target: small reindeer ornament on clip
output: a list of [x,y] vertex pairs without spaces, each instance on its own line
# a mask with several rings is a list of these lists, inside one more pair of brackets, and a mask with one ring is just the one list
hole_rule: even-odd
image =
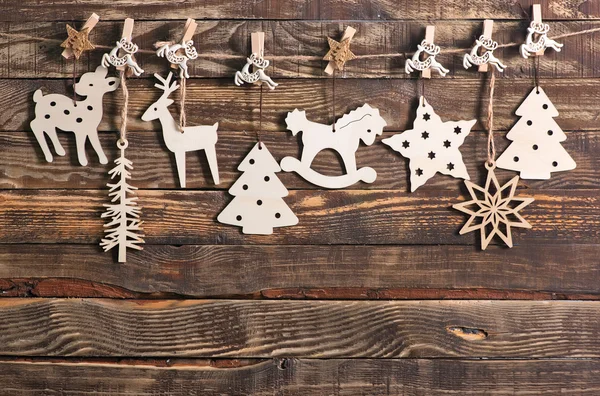
[[188,61],[196,59],[198,56],[197,50],[194,46],[194,42],[192,38],[198,25],[193,19],[188,18],[185,25],[183,37],[179,43],[167,42],[159,42],[154,45],[158,48],[156,52],[157,56],[166,58],[171,63],[171,67],[175,68],[179,67],[180,71],[180,79],[189,79],[188,64],[187,66]]
[[494,65],[499,72],[503,72],[506,67],[497,57],[493,55],[493,51],[498,48],[498,43],[491,38],[493,29],[493,20],[485,20],[482,34],[475,42],[475,44],[470,53],[465,54],[463,58],[463,65],[465,69],[468,69],[474,65],[478,66],[478,72],[488,72],[488,64]]
[[[405,70],[406,74],[410,74],[415,70],[420,71],[423,78],[431,78],[431,69],[436,70],[441,76],[445,76],[450,71],[445,68],[436,60],[436,56],[440,53],[440,47],[434,44],[435,27],[430,25],[426,27],[426,32],[425,39],[417,46],[418,50],[414,54],[411,59],[407,59],[405,66]],[[421,55],[427,55],[427,59],[421,60]]]
[[[256,32],[251,34],[252,54],[247,58],[247,62],[241,71],[237,71],[235,74],[234,81],[237,86],[241,86],[244,82],[253,84],[256,83],[266,83],[269,89],[273,90],[278,84],[273,81],[270,77],[266,75],[265,70],[269,65],[270,61],[264,59],[264,32]],[[255,72],[250,72],[250,67],[256,68]]]
[[[138,46],[131,41],[131,35],[133,30],[134,20],[128,17],[125,21],[123,31],[122,38],[116,42],[116,46],[108,53],[104,54],[102,58],[102,65],[107,68],[111,65],[116,67],[119,70],[123,70],[127,69],[137,76],[140,76],[144,71],[137,63],[133,55],[138,51]],[[126,53],[122,56],[119,56],[118,53],[121,49]]]
[[[528,32],[525,43],[520,46],[520,52],[523,57],[527,58],[533,54],[536,56],[542,56],[547,48],[551,48],[558,52],[560,52],[563,45],[547,37],[547,34],[549,30],[549,25],[542,22],[541,11],[541,4],[535,4],[532,9],[533,11],[533,18],[527,30]],[[537,40],[533,41],[535,36],[537,36]]]

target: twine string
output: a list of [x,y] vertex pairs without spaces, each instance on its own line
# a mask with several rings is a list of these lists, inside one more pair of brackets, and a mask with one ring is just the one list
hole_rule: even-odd
[[264,84],[260,83],[260,87],[259,106],[259,128],[257,131],[257,140],[259,144],[259,148],[262,147],[261,138],[262,128],[263,108],[263,85]]
[[180,117],[179,122],[180,130],[183,134],[187,122],[186,117],[185,107],[186,95],[186,83],[187,79],[185,78],[181,78],[180,84],[181,88],[180,95]]
[[489,89],[489,98],[487,112],[487,127],[488,131],[487,150],[487,162],[489,166],[495,165],[496,151],[493,133],[493,116],[494,118],[493,109],[493,100],[495,85],[495,75],[494,68],[490,68]]
[[336,70],[334,69],[332,76],[332,111],[333,115],[332,130],[334,132],[336,132],[335,123],[336,125],[336,94],[335,96],[336,90],[336,83],[335,85],[336,79]]
[[539,65],[540,57],[538,56],[534,56],[533,60],[534,74],[534,82],[536,89],[536,93],[540,94],[539,93],[539,89],[540,83],[539,84],[540,79],[539,74]]
[[126,84],[126,70],[122,70],[120,73],[120,84],[122,89],[123,95],[123,100],[124,102],[121,111],[121,116],[120,137],[119,142],[123,143],[127,141],[126,137],[127,127],[128,106],[129,94]]
[[75,106],[77,97],[76,92],[76,69],[77,61],[75,57],[73,55],[73,68],[72,73],[73,93],[73,103]]

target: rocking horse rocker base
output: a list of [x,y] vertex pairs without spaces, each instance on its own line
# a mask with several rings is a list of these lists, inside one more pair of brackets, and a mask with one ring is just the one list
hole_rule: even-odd
[[324,175],[306,166],[299,160],[297,158],[288,156],[282,159],[280,165],[283,171],[288,172],[295,172],[306,180],[316,185],[330,189],[338,189],[348,187],[358,182],[373,183],[376,179],[377,173],[372,167],[365,167],[358,169],[353,172],[338,176],[330,176]]

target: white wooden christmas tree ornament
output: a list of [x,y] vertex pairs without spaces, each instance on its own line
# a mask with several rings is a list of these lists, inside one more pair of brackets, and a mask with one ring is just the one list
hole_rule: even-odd
[[567,137],[552,117],[558,117],[558,112],[541,87],[535,87],[515,112],[520,118],[507,134],[506,137],[513,142],[502,154],[497,161],[498,168],[512,170],[520,172],[520,177],[524,179],[549,179],[552,172],[572,170],[576,168],[575,162],[561,144]]
[[534,4],[532,8],[533,12],[533,18],[527,30],[526,42],[520,46],[520,52],[523,57],[527,58],[532,55],[537,56],[542,56],[547,48],[551,48],[558,52],[560,52],[564,44],[559,43],[554,40],[550,39],[547,35],[549,28],[548,24],[543,23],[542,19],[541,6],[540,4]]
[[[409,74],[415,70],[421,71],[421,77],[426,78],[431,78],[431,69],[437,71],[441,76],[445,76],[450,71],[445,68],[436,60],[436,56],[440,53],[440,47],[434,44],[435,27],[430,25],[426,27],[426,32],[425,39],[418,45],[418,49],[414,54],[411,59],[407,59],[405,65],[405,70],[406,74]],[[423,55],[427,56],[424,60],[420,60]]]
[[85,151],[86,141],[90,142],[98,157],[101,164],[107,164],[108,160],[99,141],[97,128],[102,119],[103,113],[103,97],[105,93],[114,91],[120,86],[117,78],[107,76],[107,69],[99,65],[94,72],[85,73],[75,85],[75,92],[79,95],[87,98],[75,101],[70,97],[60,94],[43,94],[41,88],[34,92],[33,99],[35,103],[35,118],[31,121],[30,126],[43,152],[47,162],[53,162],[53,156],[47,143],[46,136],[50,139],[58,156],[65,156],[65,151],[57,137],[57,130],[74,133],[76,141],[77,155],[80,164],[85,167],[88,163]]
[[157,56],[166,58],[171,63],[171,67],[174,68],[179,67],[180,71],[180,78],[189,79],[188,67],[187,64],[189,60],[197,59],[198,54],[193,42],[192,38],[198,25],[193,19],[188,18],[184,27],[183,37],[179,43],[166,42],[158,43],[158,48],[156,52]]
[[179,181],[182,188],[186,188],[186,152],[204,150],[207,158],[212,178],[215,184],[220,184],[215,146],[218,139],[217,133],[218,123],[208,126],[188,126],[184,127],[182,132],[167,108],[173,103],[173,100],[168,98],[169,94],[177,90],[179,86],[176,81],[171,82],[173,75],[171,71],[165,80],[157,74],[153,75],[162,83],[154,85],[164,92],[159,99],[151,105],[148,108],[141,117],[143,121],[150,121],[158,119],[161,123],[163,138],[166,145],[169,150],[174,153],[178,174]]
[[228,191],[234,196],[233,200],[228,204],[218,216],[217,220],[222,223],[242,227],[243,234],[254,234],[271,235],[274,227],[292,226],[298,224],[298,219],[282,198],[288,196],[288,191],[275,174],[282,170],[273,157],[262,142],[258,142],[238,167],[242,174]]
[[[383,128],[387,125],[377,109],[366,104],[342,116],[335,124],[335,131],[332,125],[322,124],[307,120],[306,113],[297,109],[288,113],[286,120],[287,128],[294,136],[302,132],[302,152],[300,160],[293,157],[285,157],[281,162],[281,168],[287,172],[295,172],[310,182],[321,187],[335,189],[344,188],[361,181],[368,183],[373,183],[377,175],[375,170],[369,167],[357,168],[355,155],[361,141],[368,146],[373,144],[377,136],[382,134]],[[344,164],[346,174],[339,176],[327,176],[315,171],[311,167],[313,160],[318,153],[326,149],[331,149],[339,153]]]
[[109,172],[110,179],[115,181],[115,183],[108,183],[109,190],[110,204],[104,204],[106,210],[100,217],[110,219],[104,226],[106,229],[106,237],[102,239],[100,245],[106,252],[118,246],[118,261],[122,263],[126,261],[126,249],[129,248],[137,250],[143,250],[140,244],[144,243],[140,219],[141,207],[137,206],[137,197],[130,197],[137,188],[130,185],[128,181],[131,177],[130,171],[133,169],[132,162],[125,157],[125,150],[128,146],[128,141],[119,139],[117,146],[120,150],[120,156],[115,161],[116,166]]
[[[234,82],[237,86],[241,86],[244,83],[257,83],[261,84],[264,82],[272,90],[280,84],[275,83],[270,77],[266,75],[265,70],[269,65],[270,61],[264,59],[264,32],[256,32],[251,34],[251,38],[252,54],[247,58],[247,62],[241,71],[235,72]],[[249,71],[252,66],[254,71]]]
[[478,72],[488,72],[488,64],[494,65],[499,72],[503,72],[506,67],[497,57],[493,55],[493,51],[498,47],[498,43],[492,39],[493,25],[493,20],[485,20],[482,34],[475,42],[475,44],[470,53],[465,54],[463,58],[463,65],[465,69],[468,69],[474,65],[478,66]]
[[[132,42],[132,33],[134,24],[134,20],[130,18],[127,18],[124,23],[121,39],[116,42],[116,46],[108,53],[105,53],[102,58],[102,65],[108,68],[110,65],[114,66],[119,70],[124,70],[128,67],[128,72],[131,72],[137,76],[140,76],[144,71],[137,63],[133,55],[138,51],[138,46]],[[119,56],[119,50],[124,50],[124,56]]]
[[412,130],[411,129],[381,141],[410,160],[410,187],[412,193],[438,172],[458,178],[469,179],[468,172],[462,158],[459,148],[462,144],[477,120],[443,122],[426,100],[421,96]]
[[485,250],[494,237],[498,236],[508,247],[513,247],[511,228],[531,228],[530,224],[525,220],[519,212],[528,205],[533,202],[534,198],[521,198],[515,197],[519,177],[515,176],[508,182],[501,187],[494,172],[496,165],[485,162],[488,173],[485,186],[481,187],[465,179],[465,184],[471,196],[471,200],[453,205],[453,208],[469,215],[469,219],[459,231],[460,235],[479,230],[481,237],[481,249]]

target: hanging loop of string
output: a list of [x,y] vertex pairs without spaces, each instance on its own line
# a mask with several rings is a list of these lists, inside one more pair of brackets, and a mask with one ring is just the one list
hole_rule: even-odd
[[539,84],[540,79],[539,74],[539,68],[540,56],[536,56],[533,57],[534,77],[534,82],[536,89],[536,93],[540,94],[539,93],[539,89],[540,83]]
[[180,113],[179,122],[180,132],[184,133],[184,129],[186,126],[187,121],[186,118],[185,106],[186,96],[186,83],[187,79],[185,78],[181,78],[180,85]]
[[127,143],[127,139],[126,135],[127,131],[128,104],[129,94],[126,84],[126,75],[127,69],[120,71],[120,84],[122,89],[123,95],[123,106],[121,110],[121,115],[120,136],[117,144],[121,147]]
[[336,90],[336,83],[335,85],[336,79],[336,70],[334,69],[332,76],[332,117],[333,115],[332,130],[334,132],[336,132],[335,123],[336,125],[336,94],[335,96]]
[[262,127],[263,106],[263,83],[260,83],[260,87],[259,106],[259,129],[258,129],[256,134],[257,136],[257,140],[259,144],[259,149],[262,148],[262,143],[261,139]]
[[494,115],[493,112],[493,100],[495,85],[495,75],[494,68],[490,68],[489,89],[489,98],[487,112],[487,128],[488,132],[487,149],[487,159],[486,166],[490,168],[495,166],[496,151],[493,133],[493,119]]

